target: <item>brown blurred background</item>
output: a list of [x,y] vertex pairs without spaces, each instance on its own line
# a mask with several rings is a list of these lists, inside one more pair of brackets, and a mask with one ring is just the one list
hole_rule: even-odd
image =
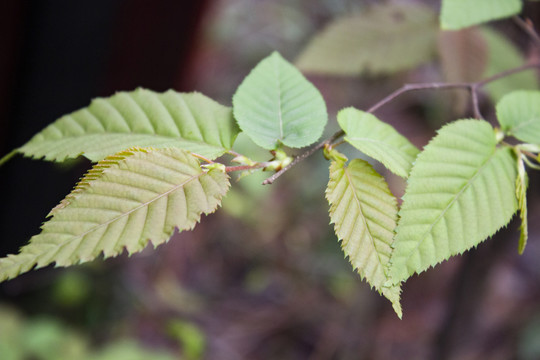
[[[128,336],[148,348],[161,349],[188,359],[540,359],[540,177],[531,171],[529,194],[530,240],[524,255],[517,255],[518,225],[516,221],[477,248],[406,282],[403,295],[404,320],[397,319],[388,302],[362,282],[343,256],[330,225],[324,195],[328,163],[317,154],[269,187],[259,187],[260,180],[237,183],[218,213],[202,220],[194,231],[175,235],[169,243],[133,256],[107,260],[67,269],[46,268],[0,284],[0,302],[29,320],[45,315],[83,335],[91,348]],[[275,49],[292,61],[310,38],[333,18],[354,12],[375,1],[332,0],[211,0],[189,1],[96,0],[89,2],[62,0],[5,1],[0,4],[0,156],[25,143],[31,136],[62,115],[89,104],[90,99],[140,87],[156,90],[199,91],[228,106],[237,86],[257,62]],[[53,164],[16,157],[0,168],[0,256],[15,252],[38,230],[48,211],[65,196],[90,164],[84,160]],[[413,71],[375,78],[310,77],[327,101],[330,118],[327,134],[336,130],[335,113],[345,105],[365,109],[406,82],[432,81],[436,61]],[[377,113],[422,147],[441,124],[452,119],[440,107],[446,98],[442,93],[403,96]],[[508,21],[495,24],[526,51],[527,40],[516,25]],[[540,24],[540,7],[530,2],[524,12]],[[390,175],[389,181],[397,194],[402,193],[404,184]],[[491,103],[483,102],[483,112],[493,118]],[[439,1],[422,1],[437,10]]]

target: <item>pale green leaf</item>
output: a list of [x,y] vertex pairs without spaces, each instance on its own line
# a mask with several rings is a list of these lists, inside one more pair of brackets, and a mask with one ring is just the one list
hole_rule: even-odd
[[181,148],[211,158],[215,158],[230,149],[239,130],[234,121],[231,109],[222,105],[199,93],[180,93],[170,90],[164,93],[158,93],[143,89],[138,89],[131,92],[120,92],[108,98],[97,98],[87,107],[62,117],[44,129],[18,150],[25,155],[48,160],[61,161],[83,155],[94,162],[131,146],[174,147]]
[[487,122],[478,120],[459,120],[442,128],[435,137],[418,156],[411,171],[400,212],[400,218],[396,232],[390,274],[394,282],[406,280],[410,275],[421,272],[438,263],[475,246],[507,224],[517,209],[517,202],[515,194],[516,172],[515,159],[511,147],[498,146],[494,130]]
[[[481,76],[481,78],[486,78],[507,70],[518,67],[526,63],[523,55],[513,43],[506,37],[496,31],[486,27],[481,27],[480,30],[487,44],[489,53],[488,57],[487,68]],[[538,82],[535,70],[528,70],[504,77],[488,84],[484,87],[494,102],[498,101],[506,94],[517,89],[526,90],[534,90],[538,89]]]
[[522,0],[442,0],[441,11],[440,18],[441,28],[447,30],[456,30],[494,20],[505,18],[520,13],[522,6]]
[[511,135],[522,141],[534,144],[540,144],[540,91],[515,91],[503,97],[496,107],[497,117],[502,129],[506,134]]
[[521,222],[520,227],[520,236],[519,240],[518,249],[519,254],[522,254],[526,246],[528,238],[527,202],[526,195],[529,181],[528,176],[525,170],[525,165],[522,159],[518,159],[517,163],[518,167],[517,171],[516,188],[516,195],[518,202],[519,213]]
[[240,127],[255,143],[264,148],[272,150],[278,148],[281,144],[296,148],[307,146],[318,140],[322,134],[328,118],[325,102],[319,92],[293,65],[288,62],[278,53],[274,52],[259,63],[243,81],[236,92],[233,98],[234,115]]
[[338,75],[359,75],[365,73],[376,74],[391,73],[412,68],[429,61],[434,53],[437,28],[436,15],[432,10],[424,6],[413,4],[391,4],[387,5],[374,6],[364,12],[335,20],[330,25],[314,38],[302,52],[295,63],[303,71],[314,73]]
[[350,162],[347,167],[343,161],[332,161],[330,169],[330,178],[326,192],[326,197],[330,204],[330,216],[344,253],[349,259],[352,265],[367,282],[390,300],[397,314],[401,318],[401,306],[399,300],[401,290],[397,284],[389,287],[383,286],[388,280],[388,265],[392,249],[391,245],[393,240],[397,217],[397,201],[390,191],[384,179],[366,162],[356,158]]
[[178,148],[156,149],[132,148],[106,158],[95,165],[76,187],[51,213],[52,218],[43,224],[41,233],[33,237],[28,245],[24,246],[18,254],[0,259],[0,281],[14,277],[35,267],[39,268],[55,262],[57,266],[67,266],[92,260],[102,253],[105,258],[119,255],[125,248],[129,254],[143,250],[150,240],[155,246],[168,240],[176,229],[185,230],[193,228],[203,212],[207,214],[215,210],[229,187],[228,175],[217,168],[209,171],[202,170],[197,159],[189,153]]
[[338,113],[337,118],[340,126],[346,134],[345,140],[362,152],[380,162],[396,175],[407,178],[413,163],[419,151],[409,140],[397,132],[392,126],[381,121],[371,114],[351,107],[342,110]]

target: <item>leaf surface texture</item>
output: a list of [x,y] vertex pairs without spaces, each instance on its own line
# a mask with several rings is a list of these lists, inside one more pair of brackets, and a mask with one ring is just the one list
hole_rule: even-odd
[[330,178],[326,192],[326,197],[330,204],[330,217],[345,254],[349,259],[354,269],[358,271],[362,278],[391,301],[395,311],[401,318],[400,287],[395,285],[389,287],[383,286],[388,280],[388,265],[392,249],[391,245],[393,240],[397,217],[397,201],[390,191],[385,181],[365,160],[355,159],[350,162],[347,167],[343,161],[332,161],[330,168]]
[[340,126],[346,134],[345,140],[362,152],[380,162],[396,175],[406,178],[419,151],[409,140],[397,132],[392,126],[381,121],[372,114],[358,110],[354,108],[347,108],[340,111],[337,116],[338,121]]
[[295,148],[307,146],[318,140],[322,134],[328,118],[325,102],[319,92],[293,65],[288,62],[278,53],[274,52],[258,64],[244,80],[233,97],[234,113],[240,127],[257,145],[270,150],[276,149],[281,144]]
[[97,98],[87,107],[62,117],[37,134],[26,144],[17,150],[25,155],[48,160],[59,161],[83,155],[93,162],[132,146],[171,147],[181,148],[211,158],[215,158],[231,148],[239,130],[232,116],[232,110],[199,93],[180,93],[170,90],[164,93],[157,93],[143,88],[130,92],[120,92],[108,98]]
[[181,231],[193,228],[203,214],[214,212],[229,187],[228,175],[216,168],[207,172],[202,170],[197,159],[187,152],[176,148],[160,149],[131,148],[98,162],[83,178],[76,187],[50,214],[51,218],[43,224],[41,233],[31,238],[30,243],[22,248],[19,254],[0,259],[0,281],[16,276],[31,269],[35,265],[39,268],[55,262],[57,266],[67,266],[92,260],[103,253],[105,258],[115,256],[123,252],[124,248],[131,254],[143,250],[150,240],[156,246],[168,240],[176,228]]
[[540,145],[540,92],[536,91],[515,91],[503,97],[496,107],[498,121],[501,125],[501,129],[506,133],[513,136],[522,141]]
[[459,254],[475,246],[507,224],[517,209],[517,202],[515,194],[516,172],[515,160],[512,149],[508,147],[498,147],[493,128],[486,121],[472,120],[459,120],[442,128],[435,137],[418,156],[410,174],[401,209],[399,213],[400,218],[396,231],[390,274],[394,282],[406,280],[410,275],[421,272],[454,255]]

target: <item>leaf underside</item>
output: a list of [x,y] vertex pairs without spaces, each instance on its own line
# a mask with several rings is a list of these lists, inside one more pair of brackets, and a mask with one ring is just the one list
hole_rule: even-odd
[[519,213],[521,222],[520,227],[520,236],[518,246],[518,250],[519,254],[523,254],[525,248],[527,243],[528,237],[527,201],[526,196],[529,181],[528,176],[525,170],[525,165],[522,159],[519,159],[517,163],[518,167],[516,183],[516,195],[518,202]]
[[493,129],[486,121],[472,120],[460,120],[442,128],[437,135],[417,158],[410,175],[404,197],[394,243],[394,251],[391,259],[390,274],[394,283],[405,280],[414,273],[419,273],[454,255],[459,254],[475,246],[507,224],[517,209],[517,202],[515,194],[516,174],[515,160],[511,147],[498,147]]
[[49,214],[51,218],[43,224],[41,233],[32,237],[29,244],[23,247],[19,254],[0,258],[0,281],[12,278],[35,267],[40,268],[54,262],[59,266],[67,266],[92,260],[103,253],[105,258],[115,256],[123,252],[124,248],[131,254],[143,250],[150,241],[156,246],[168,240],[176,229],[185,230],[193,228],[203,214],[214,212],[229,187],[228,175],[216,168],[207,172],[202,170],[197,159],[186,151],[174,148],[163,149],[131,148],[98,162],[67,197]]
[[330,169],[330,178],[326,192],[326,197],[330,204],[330,216],[344,253],[349,259],[354,269],[358,271],[360,276],[392,302],[394,309],[400,318],[402,314],[401,307],[399,300],[401,291],[398,285],[387,287],[383,285],[389,280],[387,275],[389,259],[392,251],[391,244],[393,240],[397,217],[397,201],[390,191],[384,179],[364,160],[356,159],[350,162],[347,167],[343,161],[332,161]]
[[447,30],[456,30],[490,21],[512,16],[519,13],[522,7],[522,0],[516,0],[443,0],[442,2],[440,18],[441,28]]
[[540,91],[515,91],[503,97],[496,107],[498,121],[501,125],[501,129],[506,133],[513,136],[522,141],[540,145]]
[[62,117],[37,134],[26,144],[17,150],[27,156],[54,161],[61,161],[83,155],[93,162],[132,146],[149,146],[158,148],[171,147],[181,148],[213,159],[230,149],[239,130],[232,116],[232,110],[199,93],[180,93],[170,90],[163,94],[140,88],[131,92],[120,92],[108,98],[98,98],[93,100],[89,106]]
[[430,60],[434,53],[437,28],[436,15],[432,10],[424,6],[409,4],[403,5],[393,4],[372,7],[365,12],[336,20],[314,38],[298,57],[296,64],[303,71],[314,73],[337,75],[359,75],[364,73],[377,74],[391,73],[412,68]]
[[396,175],[407,178],[413,163],[419,151],[409,140],[397,132],[392,126],[381,121],[371,114],[351,107],[342,110],[338,113],[337,118],[340,126],[346,134],[345,140],[362,152],[380,162]]
[[325,102],[317,89],[291,64],[281,57],[280,53],[274,52],[258,64],[244,80],[239,87],[233,98],[234,115],[241,129],[258,145],[266,149],[272,150],[278,148],[282,144],[295,148],[307,146],[318,140],[322,134],[328,118]]

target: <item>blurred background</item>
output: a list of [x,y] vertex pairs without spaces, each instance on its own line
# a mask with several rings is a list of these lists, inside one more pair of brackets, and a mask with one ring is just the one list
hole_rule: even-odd
[[[529,202],[529,243],[523,256],[517,255],[518,224],[515,220],[478,248],[411,279],[403,287],[404,319],[399,321],[388,302],[362,282],[343,255],[329,222],[324,192],[328,178],[328,162],[318,153],[267,187],[259,184],[269,174],[257,174],[237,182],[217,213],[203,219],[194,231],[176,234],[168,244],[136,254],[63,269],[45,268],[0,284],[0,359],[488,359],[540,359],[540,175],[530,171]],[[88,105],[91,99],[141,87],[156,90],[198,91],[230,107],[233,92],[257,62],[275,50],[293,62],[313,37],[335,19],[364,11],[372,4],[389,2],[370,0],[209,0],[189,1],[96,0],[89,2],[63,0],[5,1],[0,4],[0,157],[26,142],[31,136],[62,115]],[[0,256],[17,252],[39,228],[49,210],[65,196],[91,164],[82,158],[61,165],[16,157],[0,168]],[[433,55],[413,68],[375,74],[368,71],[351,76],[328,74],[308,74],[327,102],[330,119],[325,136],[335,133],[337,110],[350,105],[364,110],[406,82],[471,81],[467,74],[454,75],[451,64],[461,61],[464,67],[478,60],[475,51],[483,45],[438,39],[438,44],[456,51],[433,50]],[[433,91],[403,95],[376,113],[422,148],[442,124],[459,117],[471,117],[471,111],[459,95]],[[497,21],[492,28],[504,35],[524,58],[539,56],[529,46],[529,39],[513,21]],[[402,195],[405,184],[375,163],[388,180],[395,195]],[[527,2],[523,14],[540,25],[540,3]],[[489,95],[482,97],[482,111],[488,120],[495,120]],[[399,1],[412,6],[423,4],[436,14],[440,1]],[[240,137],[238,146],[242,151],[251,145]],[[271,157],[265,152],[256,155],[263,161]],[[343,148],[350,158],[361,154]],[[498,52],[489,65],[505,56]],[[528,74],[534,84],[536,74]]]

